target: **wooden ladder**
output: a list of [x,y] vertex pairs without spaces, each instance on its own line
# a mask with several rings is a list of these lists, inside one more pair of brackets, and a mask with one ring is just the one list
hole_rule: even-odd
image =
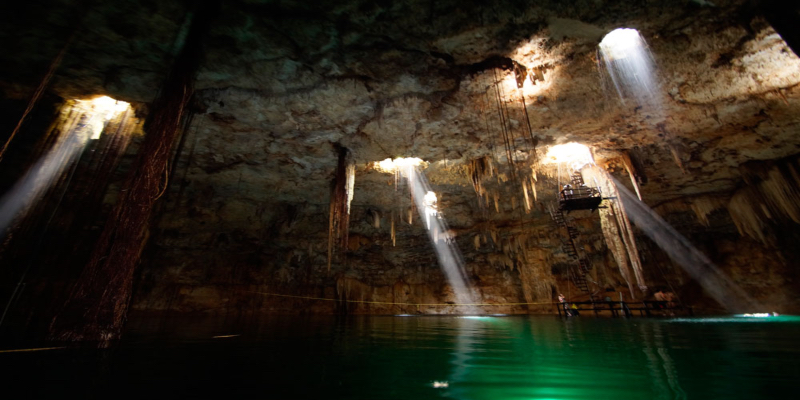
[[[575,285],[584,292],[590,293],[586,276],[587,272],[591,269],[591,264],[584,258],[580,258],[576,241],[579,235],[578,229],[570,225],[562,210],[551,207],[550,212],[551,216],[557,227],[566,229],[567,233],[567,239],[562,248],[565,253],[572,259],[577,262],[577,266],[570,269],[569,275]],[[575,177],[573,174],[573,183]]]

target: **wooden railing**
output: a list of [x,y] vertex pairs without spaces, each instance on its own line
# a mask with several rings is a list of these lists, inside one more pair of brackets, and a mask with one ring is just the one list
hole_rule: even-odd
[[[608,312],[614,317],[622,316],[629,317],[635,316],[635,312],[639,311],[639,316],[644,316],[648,317],[662,315],[676,315],[676,312],[686,315],[693,315],[693,311],[691,307],[680,305],[674,302],[658,301],[626,302],[627,301],[584,301],[580,302],[575,302],[555,303],[559,316],[574,316],[579,315],[583,311],[593,312],[597,315],[602,312]],[[571,307],[575,304],[575,308]]]

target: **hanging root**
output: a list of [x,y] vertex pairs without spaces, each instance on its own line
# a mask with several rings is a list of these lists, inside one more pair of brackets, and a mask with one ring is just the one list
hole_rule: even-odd
[[162,178],[166,172],[172,146],[181,132],[182,123],[188,112],[188,104],[193,92],[194,77],[200,61],[203,39],[218,6],[218,1],[208,0],[199,3],[184,46],[177,58],[157,100],[152,107],[153,111],[144,141],[115,207],[99,239],[88,263],[65,305],[50,325],[50,339],[65,341],[98,341],[102,345],[119,338],[130,300],[135,268],[148,237],[148,225],[155,200],[163,189]]

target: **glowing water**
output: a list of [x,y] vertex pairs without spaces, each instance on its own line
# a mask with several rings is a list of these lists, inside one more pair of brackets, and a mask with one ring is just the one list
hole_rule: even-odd
[[478,313],[477,307],[468,305],[475,304],[475,298],[469,286],[461,254],[449,232],[446,222],[436,208],[435,199],[425,176],[413,166],[408,166],[402,169],[402,173],[406,178],[411,194],[421,218],[425,223],[426,229],[436,252],[439,263],[447,278],[453,290],[458,304],[467,305],[462,307],[465,313]]
[[625,99],[632,99],[641,106],[650,106],[657,109],[658,85],[654,78],[653,59],[644,40],[635,29],[616,29],[604,37],[599,46],[601,57],[612,80],[620,99],[625,103]]

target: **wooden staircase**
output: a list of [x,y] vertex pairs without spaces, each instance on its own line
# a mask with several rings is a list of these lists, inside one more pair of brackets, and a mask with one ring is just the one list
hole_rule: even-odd
[[[579,235],[578,229],[570,225],[562,210],[551,207],[550,212],[552,219],[559,228],[565,228],[567,232],[567,239],[562,247],[563,251],[571,258],[575,261],[577,265],[570,269],[569,274],[571,280],[579,289],[586,293],[590,293],[586,274],[591,268],[591,264],[584,258],[580,257],[576,241]],[[579,174],[578,176],[582,184],[582,179]],[[573,182],[575,182],[575,176],[573,176]]]
[[576,271],[573,267],[570,271],[571,278],[576,287],[582,291],[586,293],[591,293],[588,286],[588,282],[585,275],[580,269],[579,267]]

